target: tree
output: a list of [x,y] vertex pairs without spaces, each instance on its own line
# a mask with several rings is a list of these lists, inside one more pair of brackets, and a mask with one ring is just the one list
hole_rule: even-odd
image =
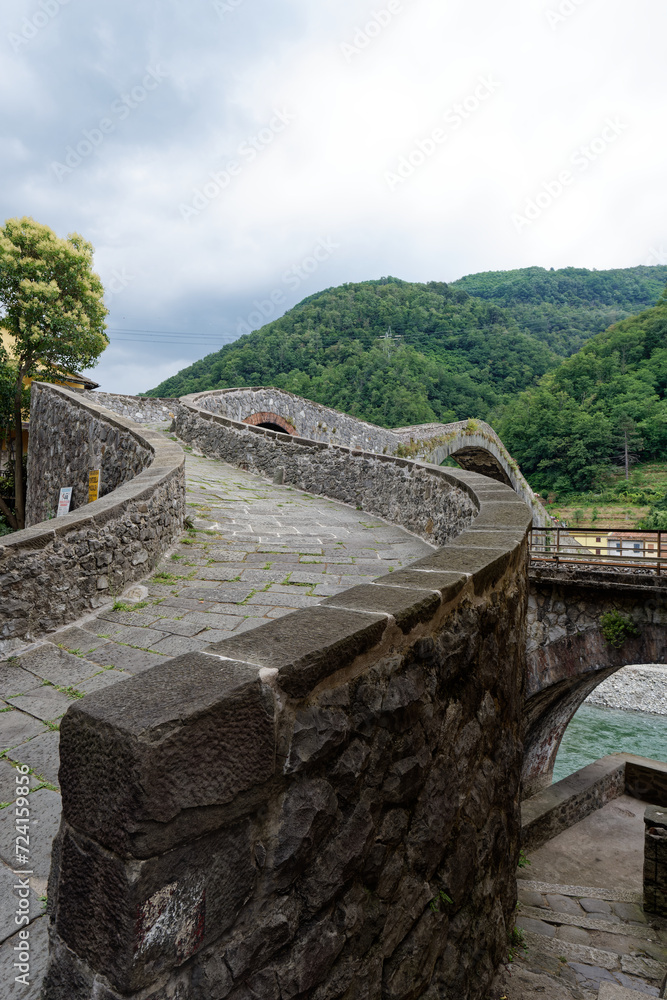
[[644,443],[641,437],[637,432],[637,426],[632,418],[626,414],[621,414],[618,420],[615,441],[617,449],[616,454],[616,460],[625,467],[625,480],[629,481],[629,466],[638,460],[637,453],[643,450]]
[[105,332],[106,307],[103,302],[103,286],[98,276],[92,269],[93,247],[75,232],[62,240],[47,226],[26,217],[9,219],[0,230],[0,325],[11,335],[10,366],[13,371],[13,420],[15,435],[14,475],[15,485],[15,512],[11,511],[4,501],[0,501],[0,508],[11,527],[19,529],[25,526],[25,489],[23,467],[22,418],[25,379],[37,377],[47,381],[60,381],[69,371],[93,366],[109,342]]

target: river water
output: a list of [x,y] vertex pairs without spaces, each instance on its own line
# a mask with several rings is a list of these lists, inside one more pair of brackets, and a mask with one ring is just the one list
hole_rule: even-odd
[[667,762],[667,717],[649,713],[603,708],[585,704],[577,712],[566,731],[557,756],[553,780],[558,781],[579,769],[610,753],[625,752]]

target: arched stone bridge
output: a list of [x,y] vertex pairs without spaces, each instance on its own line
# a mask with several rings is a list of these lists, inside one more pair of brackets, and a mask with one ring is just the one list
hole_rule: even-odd
[[[369,1000],[381,989],[392,1000],[439,994],[480,1000],[504,956],[516,901],[515,869],[520,843],[519,791],[522,766],[524,795],[549,782],[558,745],[569,720],[593,686],[626,663],[664,659],[667,586],[649,576],[528,568],[527,531],[544,513],[493,432],[479,421],[388,431],[270,388],[215,391],[172,401],[175,431],[192,449],[293,488],[343,502],[421,536],[434,550],[409,566],[327,596],[320,603],[222,637],[208,623],[225,624],[224,614],[205,619],[210,635],[202,648],[170,657],[129,679],[94,692],[68,708],[59,730],[63,819],[53,855],[49,908],[51,951],[45,996],[49,1000],[163,996],[271,996]],[[47,445],[55,419],[80,451],[81,486],[92,457],[78,427],[85,418],[92,442],[116,432],[135,463],[127,478],[89,508],[37,524],[0,545],[6,634],[26,637],[26,622],[44,634],[100,599],[93,592],[124,585],[153,566],[182,524],[184,489],[180,449],[66,390],[42,385],[34,395],[34,417],[45,414],[32,456],[45,490],[30,499],[36,511],[54,500],[64,458]],[[187,605],[199,618],[209,605],[244,604],[234,579],[213,569]],[[614,607],[636,620],[640,634],[615,651],[603,643],[598,618]],[[68,553],[87,569],[69,593],[61,586],[63,559]],[[465,469],[443,469],[432,463],[453,455]],[[81,540],[89,540],[92,554],[80,560]],[[283,558],[274,541],[263,553]]]
[[312,440],[349,446],[379,453],[419,459],[439,466],[450,457],[463,469],[481,474],[512,488],[530,506],[535,526],[550,526],[549,517],[495,431],[483,421],[473,419],[446,424],[435,423],[411,426],[388,430],[276,388],[256,387],[216,390],[184,397],[184,401],[193,400],[200,407],[235,420]]
[[[523,792],[527,797],[551,782],[556,755],[568,724],[589,693],[608,676],[626,664],[664,662],[667,649],[667,579],[620,573],[530,569],[528,625]],[[532,509],[534,527],[549,524],[548,516],[494,430],[488,424],[474,419],[448,424],[430,424],[387,430],[273,388],[224,389],[187,397],[199,407],[261,427],[307,438],[424,460],[438,466],[451,457],[462,468],[488,477],[512,488]],[[640,635],[615,649],[606,643],[599,627],[599,616],[612,609],[621,610],[638,623]]]
[[[613,572],[590,569],[546,567],[529,568],[529,593],[526,688],[525,694],[523,795],[527,797],[551,783],[556,756],[566,728],[585,699],[602,681],[627,664],[667,663],[667,577],[625,571]],[[616,609],[636,623],[638,634],[625,640],[618,649],[606,643],[600,627],[600,616]]]

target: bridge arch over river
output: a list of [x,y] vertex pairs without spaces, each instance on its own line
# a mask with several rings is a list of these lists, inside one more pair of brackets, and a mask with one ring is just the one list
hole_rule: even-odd
[[[523,796],[528,797],[551,783],[556,756],[567,727],[584,700],[601,682],[626,665],[667,663],[667,577],[626,569],[613,572],[596,569],[591,565],[585,568],[562,568],[554,566],[530,567],[524,729]],[[602,633],[600,617],[615,609],[637,625],[637,636],[628,637],[618,649],[609,644]]]

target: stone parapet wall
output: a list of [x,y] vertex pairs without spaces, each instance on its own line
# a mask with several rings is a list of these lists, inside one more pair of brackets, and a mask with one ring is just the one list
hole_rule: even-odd
[[86,404],[85,397],[72,393],[65,396],[46,384],[34,383],[31,389],[30,424],[30,446],[28,452],[28,484],[26,508],[26,527],[56,517],[61,487],[73,487],[70,511],[88,504],[89,472],[100,469],[100,497],[109,494],[125,482],[132,479],[153,461],[153,453],[150,447],[124,425],[112,419],[95,405],[91,407]]
[[[3,537],[0,546],[0,651],[6,653],[73,620],[123,590],[126,585],[144,577],[182,530],[185,507],[184,462],[182,448],[155,432],[141,428],[63,387],[34,383],[32,390],[37,402],[32,413],[29,469],[32,480],[29,494],[33,511],[48,504],[55,485],[75,485],[68,479],[78,467],[80,489],[90,455],[101,453],[103,446],[121,449],[115,474],[111,454],[107,449],[102,466],[107,485],[122,475],[126,480],[95,502],[81,507],[62,517],[50,519]],[[57,435],[50,421],[57,418]],[[62,445],[71,443],[71,455]]]
[[136,423],[155,423],[172,420],[179,400],[175,398],[156,398],[126,395],[95,391],[90,391],[83,394],[85,400],[104,407],[122,416],[128,417]]
[[251,1000],[436,1000],[481,1000],[506,952],[516,901],[525,627],[528,508],[508,489],[472,473],[443,470],[274,434],[203,411],[187,399],[176,418],[179,433],[200,451],[270,475],[280,468],[286,482],[333,495],[407,521],[442,547],[408,567],[190,655],[181,656],[83,700],[70,709],[60,725],[63,816],[50,883],[51,958],[44,1000]]
[[400,443],[393,431],[371,424],[333,409],[302,398],[280,389],[260,387],[256,388],[226,389],[196,394],[198,405],[201,409],[241,422],[257,413],[269,414],[274,413],[289,421],[298,436],[314,441],[335,443],[378,453],[395,454]]
[[[299,488],[353,505],[398,524],[436,544],[442,544],[468,526],[478,513],[477,498],[464,473],[427,466],[416,462],[282,434],[210,413],[201,406],[207,397],[183,397],[174,424],[179,437],[207,455]],[[514,504],[517,498],[509,491],[497,486],[497,497]]]
[[272,423],[282,425],[285,432],[323,443],[337,444],[374,453],[414,458],[438,465],[451,456],[464,469],[488,476],[512,488],[530,506],[535,526],[550,526],[552,521],[493,428],[479,420],[456,421],[450,424],[428,424],[392,429],[386,429],[275,388],[253,387],[214,390],[182,398],[196,400],[199,408],[237,422],[253,422]]

